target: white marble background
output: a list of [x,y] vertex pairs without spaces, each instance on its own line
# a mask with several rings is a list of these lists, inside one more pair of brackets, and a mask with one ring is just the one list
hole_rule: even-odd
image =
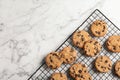
[[68,36],[86,19],[91,12],[97,8],[99,9],[105,14],[119,27],[120,27],[120,0],[0,0],[0,80],[27,80],[30,75],[39,67],[40,63],[47,53],[56,49],[65,39]]

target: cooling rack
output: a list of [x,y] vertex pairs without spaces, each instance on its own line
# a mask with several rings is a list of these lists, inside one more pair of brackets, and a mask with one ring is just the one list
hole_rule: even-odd
[[[112,34],[116,35],[120,34],[120,29],[113,23],[112,22],[112,21],[105,16],[100,10],[96,9],[96,10],[92,12],[88,18],[71,34],[56,50],[57,51],[59,51],[66,46],[70,46],[76,50],[78,55],[77,58],[76,62],[74,63],[79,62],[81,62],[87,66],[90,74],[91,74],[93,80],[120,80],[120,78],[119,78],[114,74],[114,70],[109,71],[111,72],[105,73],[101,73],[97,72],[95,68],[94,67],[94,62],[96,57],[100,55],[105,55],[109,56],[112,61],[113,64],[118,60],[120,59],[120,54],[116,53],[112,53],[107,50],[104,44],[106,40],[109,36],[114,35]],[[95,57],[88,57],[83,54],[83,50],[76,47],[72,44],[71,37],[74,32],[80,30],[85,30],[89,32],[91,35],[90,29],[89,29],[91,24],[92,24],[93,21],[97,20],[97,19],[105,21],[107,24],[108,30],[107,34],[103,37],[95,37],[92,35],[91,34],[92,38],[93,38],[97,40],[101,43],[103,47],[100,53],[100,54]],[[63,64],[60,68],[53,70],[48,68],[45,63],[43,59],[43,61],[38,69],[30,76],[28,80],[49,80],[49,76],[50,77],[52,73],[57,72],[61,72],[67,74],[68,78],[68,80],[74,80],[69,76],[68,71],[69,67],[73,64]]]

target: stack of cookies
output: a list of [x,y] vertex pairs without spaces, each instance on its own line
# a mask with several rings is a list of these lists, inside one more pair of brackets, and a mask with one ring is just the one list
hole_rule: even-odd
[[[102,46],[98,40],[92,39],[92,38],[88,32],[84,30],[79,30],[81,31],[76,31],[72,36],[72,41],[74,45],[75,46],[81,49],[83,49],[85,55],[91,57],[93,57],[99,54],[102,48]],[[52,52],[47,55],[45,59],[47,66],[52,69],[56,69],[60,67],[62,63],[63,64],[71,64],[75,62],[77,57],[77,53],[76,50],[69,46],[65,47],[60,51],[58,52]],[[84,64],[80,62],[74,64],[69,68],[69,72],[70,76],[76,80],[92,80],[92,77],[88,71],[87,66]],[[109,57],[104,55],[105,56],[99,56],[95,59],[95,63],[94,63],[96,70],[98,70],[100,72],[105,73],[109,72],[112,68],[112,62]],[[104,21],[100,20],[96,20],[91,24],[90,28],[92,35],[94,35],[96,37],[103,37],[107,32],[107,25]],[[118,35],[112,35],[107,39],[105,44],[106,44],[108,50],[112,52],[120,52],[120,36]],[[63,73],[53,73],[50,79],[51,80],[68,80],[66,75]],[[117,61],[115,64],[114,69],[116,74],[120,77],[120,61]]]

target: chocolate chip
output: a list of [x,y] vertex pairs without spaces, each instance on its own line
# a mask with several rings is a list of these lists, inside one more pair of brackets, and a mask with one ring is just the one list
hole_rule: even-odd
[[60,77],[63,77],[62,73],[60,73]]
[[70,60],[66,59],[67,62]]
[[77,71],[80,73],[83,71],[81,70]]
[[98,44],[97,40],[94,44],[94,45]]
[[108,63],[107,59],[106,61],[105,59],[105,63]]
[[105,29],[105,25],[103,25],[103,29]]
[[90,76],[89,79],[90,80],[91,80]]
[[86,67],[85,64],[82,64],[83,67]]
[[82,41],[84,41],[84,38],[81,38]]
[[82,74],[81,77],[82,78],[84,78]]
[[79,45],[81,43],[77,42],[76,41],[76,45]]
[[102,30],[103,33],[105,30]]
[[95,33],[98,33],[96,30]]
[[100,32],[97,33],[100,34]]
[[101,68],[104,68],[102,65]]
[[70,52],[73,52],[74,50],[75,49],[71,48]]
[[53,55],[54,56],[58,56],[55,52]]
[[117,47],[113,46],[113,50],[116,50],[116,48]]
[[86,73],[88,71],[85,70],[84,72]]
[[92,43],[92,41],[89,42]]
[[79,75],[75,74],[75,78],[76,77]]
[[98,66],[100,66],[99,64]]
[[110,67],[111,67],[110,63],[109,66]]
[[50,58],[50,62],[53,62],[52,58],[51,60]]
[[53,68],[53,66],[51,65],[48,66],[51,68]]

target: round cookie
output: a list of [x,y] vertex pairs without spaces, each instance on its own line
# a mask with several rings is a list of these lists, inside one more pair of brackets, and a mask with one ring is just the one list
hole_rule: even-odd
[[73,44],[78,47],[81,48],[83,48],[85,42],[91,39],[91,37],[88,32],[87,32],[83,30],[80,31],[76,32],[75,32],[72,37]]
[[113,52],[120,52],[120,36],[118,35],[112,35],[114,36],[110,36],[106,42],[106,45],[108,49],[109,50]]
[[69,47],[64,47],[60,52],[61,57],[64,63],[69,63],[67,64],[73,63],[76,59],[77,55],[76,51],[72,48],[68,46]]
[[66,75],[62,73],[53,73],[50,79],[51,80],[68,80]]
[[52,52],[48,54],[45,59],[46,63],[49,68],[55,69],[59,67],[60,67],[63,62],[59,54],[60,53],[54,52]]
[[120,78],[120,60],[116,62],[115,65],[115,72]]
[[92,78],[90,74],[88,73],[84,73],[80,74],[77,78],[76,76],[75,80],[92,80]]
[[101,56],[97,58],[95,62],[95,65],[96,69],[100,72],[109,72],[107,71],[111,70],[112,66],[112,63],[109,57],[107,56]]
[[94,36],[100,37],[104,36],[107,32],[107,25],[104,21],[100,20],[97,20],[93,22],[90,28],[92,33],[93,33]]
[[69,70],[69,74],[74,78],[76,78],[80,76],[81,74],[88,73],[87,67],[83,64],[81,63],[75,63],[77,64],[73,64],[70,68]]
[[98,41],[93,39],[88,41],[87,41],[84,46],[84,50],[86,55],[88,56],[92,56],[90,57],[97,55],[100,51],[102,47]]

